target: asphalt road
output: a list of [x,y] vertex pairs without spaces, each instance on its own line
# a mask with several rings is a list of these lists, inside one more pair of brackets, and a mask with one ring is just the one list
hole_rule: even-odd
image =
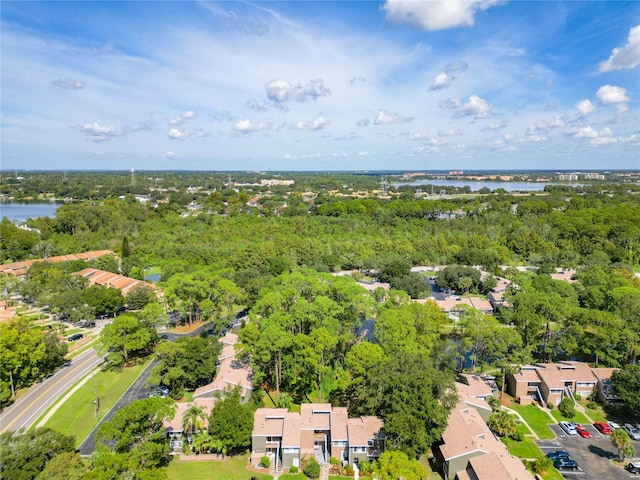
[[[617,456],[617,450],[613,446],[608,435],[604,435],[599,432],[592,425],[584,424],[585,427],[593,437],[588,440],[577,435],[568,435],[557,425],[550,425],[557,439],[553,441],[541,441],[537,442],[545,454],[557,450],[566,450],[574,460],[578,463],[580,470],[575,472],[569,471],[562,471],[563,478],[571,480],[615,480],[640,479],[640,475],[634,475],[623,469],[612,464],[611,459]],[[630,440],[637,452],[640,451],[640,441]]]
[[102,358],[98,355],[95,349],[91,348],[74,358],[69,366],[61,367],[50,377],[39,383],[32,386],[25,395],[21,396],[15,403],[3,411],[0,415],[0,433],[7,431],[16,431],[22,428],[27,429],[31,427],[46,410],[77,382],[98,366],[102,362]]
[[149,390],[146,386],[147,381],[153,368],[157,362],[153,360],[143,371],[129,388],[89,434],[79,448],[80,454],[85,456],[90,455],[95,451],[96,447],[95,435],[100,426],[106,421],[110,421],[119,410],[137,400],[147,398]]

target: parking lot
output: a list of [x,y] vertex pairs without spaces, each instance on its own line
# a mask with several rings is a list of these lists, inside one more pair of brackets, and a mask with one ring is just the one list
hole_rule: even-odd
[[[561,471],[562,475],[568,480],[617,480],[640,479],[640,475],[634,475],[623,469],[612,464],[610,460],[617,456],[617,449],[612,445],[608,435],[604,435],[599,432],[591,425],[584,425],[592,436],[589,440],[578,435],[568,435],[557,425],[549,425],[557,438],[552,441],[537,441],[544,454],[557,450],[566,450],[581,468],[577,471]],[[640,454],[640,441],[631,440],[632,445],[636,448],[636,455]],[[628,459],[625,464],[632,460]]]

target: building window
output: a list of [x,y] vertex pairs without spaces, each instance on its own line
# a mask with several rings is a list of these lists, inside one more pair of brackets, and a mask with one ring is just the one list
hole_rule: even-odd
[[333,442],[332,440],[332,445],[335,446],[345,446],[347,445],[347,441],[345,440],[334,440]]
[[354,446],[356,447],[352,447],[352,452],[355,453],[366,453],[366,447],[362,446]]
[[288,454],[300,453],[299,452],[299,448],[297,447],[285,447],[287,448],[283,448],[283,453]]

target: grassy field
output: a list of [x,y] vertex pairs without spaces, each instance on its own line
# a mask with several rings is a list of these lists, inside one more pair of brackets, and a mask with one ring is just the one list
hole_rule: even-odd
[[584,407],[587,414],[594,422],[607,422],[607,417],[602,407],[603,406],[598,405],[596,409],[591,409],[587,407],[588,400],[581,400],[579,403]]
[[559,410],[555,409],[550,412],[558,422],[561,421],[567,421],[569,422],[574,421],[581,424],[587,424],[592,423],[580,412],[576,411],[575,417],[572,419],[565,417],[561,414]]
[[539,408],[533,405],[523,406],[514,403],[510,408],[518,412],[528,424],[541,439],[552,439],[556,437],[547,425],[553,423],[552,419],[543,411]]
[[[66,435],[75,436],[77,447],[82,442],[99,421],[115,403],[137,377],[148,363],[146,363],[125,369],[121,372],[107,371],[109,372],[100,371],[75,392],[53,415],[47,422],[45,426],[56,430]],[[96,389],[100,400],[100,408],[97,421],[95,416],[94,401]]]
[[221,461],[202,462],[194,461],[180,461],[176,459],[171,462],[167,470],[168,477],[172,480],[247,480],[252,477],[256,477],[260,480],[271,480],[272,476],[256,472],[247,468],[248,461],[246,455],[244,455]]
[[503,443],[507,446],[509,453],[520,458],[528,458],[526,459],[536,458],[544,454],[530,436],[525,438],[523,441],[515,441],[510,438],[502,438]]

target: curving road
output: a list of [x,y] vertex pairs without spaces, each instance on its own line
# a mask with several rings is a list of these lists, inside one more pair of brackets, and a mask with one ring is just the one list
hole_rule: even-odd
[[3,411],[0,415],[0,433],[7,431],[16,431],[22,428],[26,430],[32,426],[44,412],[77,382],[83,378],[99,365],[103,360],[97,353],[95,349],[91,348],[74,358],[68,366],[61,367],[50,377],[41,382],[30,387],[27,393],[19,398],[15,403]]

